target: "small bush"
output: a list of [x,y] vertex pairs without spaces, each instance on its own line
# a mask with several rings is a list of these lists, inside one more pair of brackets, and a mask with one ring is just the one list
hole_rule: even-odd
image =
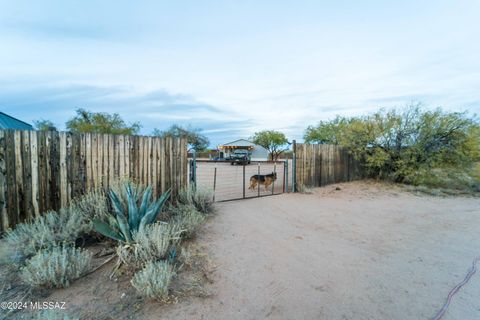
[[166,258],[169,253],[170,248],[179,241],[181,231],[178,226],[170,223],[159,222],[151,225],[147,225],[143,231],[140,231],[133,236],[134,240],[134,244],[120,245],[117,249],[117,253],[121,261],[129,265],[137,266],[148,262]]
[[57,246],[52,248],[40,251],[37,254],[27,261],[25,266],[22,270],[21,277],[23,281],[32,286],[37,287],[54,287],[59,288],[64,287],[68,287],[72,281],[78,278],[91,269],[91,263],[92,255],[87,251],[69,246]]
[[414,185],[415,186],[423,186],[429,188],[476,192],[480,192],[479,181],[469,172],[454,168],[435,168],[433,169],[421,169],[416,171],[407,177],[405,183]]
[[34,254],[39,250],[51,247],[61,243],[72,243],[83,234],[91,231],[91,223],[76,206],[69,206],[68,208],[62,209],[58,212],[50,211],[43,215],[36,218],[31,223],[22,223],[16,226],[14,230],[7,231],[6,240],[8,244],[22,255],[28,257]]
[[172,220],[182,231],[181,235],[186,238],[191,238],[199,227],[206,219],[205,215],[197,211],[194,206],[190,205],[179,204],[178,206],[170,208],[170,213],[172,216]]
[[190,185],[190,186],[180,191],[178,195],[178,202],[181,204],[194,206],[200,213],[207,214],[213,212],[213,193],[210,189],[201,188]]
[[94,190],[73,200],[71,206],[75,207],[84,215],[90,220],[96,219],[100,219],[102,220],[106,219],[109,214],[109,210],[107,198],[105,194],[102,190]]
[[78,238],[84,234],[90,233],[93,230],[92,223],[93,218],[103,218],[108,216],[108,205],[106,195],[101,191],[97,190],[88,193],[73,200],[68,207],[60,209],[58,212],[50,211],[36,218],[32,221],[19,224],[14,230],[8,230],[6,237],[6,241],[12,248],[16,249],[21,256],[28,257],[34,254],[39,250],[47,248],[64,243],[74,243]]
[[150,262],[140,271],[135,274],[131,281],[132,284],[141,295],[148,298],[163,300],[167,298],[171,281],[175,274],[172,266],[166,262],[162,261]]

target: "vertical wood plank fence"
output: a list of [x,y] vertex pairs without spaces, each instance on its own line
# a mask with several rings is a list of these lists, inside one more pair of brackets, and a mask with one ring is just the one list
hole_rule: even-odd
[[309,144],[296,144],[296,182],[298,186],[317,187],[334,183],[350,181],[362,178],[362,168],[360,162],[353,157],[345,148],[335,145]]
[[71,199],[95,188],[108,188],[115,180],[127,178],[138,183],[152,186],[155,197],[171,187],[174,197],[180,188],[187,185],[187,144],[185,139],[103,134],[75,134],[63,132],[22,131],[0,130],[0,233],[20,222],[33,218],[48,210],[55,210],[68,204]]

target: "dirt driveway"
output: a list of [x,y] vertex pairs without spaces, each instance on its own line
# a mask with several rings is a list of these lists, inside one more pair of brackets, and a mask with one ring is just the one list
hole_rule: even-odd
[[[431,319],[443,303],[448,292],[457,283],[463,279],[475,256],[480,254],[480,198],[443,198],[413,195],[397,187],[386,187],[378,184],[350,183],[339,185],[342,190],[335,190],[335,186],[318,189],[312,195],[290,194],[218,204],[218,214],[207,224],[198,241],[207,248],[218,267],[213,275],[212,298],[194,298],[143,315],[150,319],[416,319]],[[480,319],[480,274],[476,273],[471,280],[454,298],[445,319]]]

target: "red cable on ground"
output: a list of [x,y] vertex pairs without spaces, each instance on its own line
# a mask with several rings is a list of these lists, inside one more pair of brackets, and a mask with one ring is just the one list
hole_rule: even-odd
[[472,266],[466,276],[464,280],[458,284],[450,291],[448,295],[445,303],[438,313],[437,313],[433,319],[434,320],[438,320],[442,318],[447,310],[453,296],[454,295],[459,291],[459,289],[467,283],[476,271],[476,264],[480,259],[480,255],[473,260]]

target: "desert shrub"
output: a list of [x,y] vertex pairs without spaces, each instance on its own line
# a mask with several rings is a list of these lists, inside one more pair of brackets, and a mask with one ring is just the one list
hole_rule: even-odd
[[170,208],[170,212],[172,221],[181,229],[181,236],[187,238],[191,238],[195,233],[198,228],[206,219],[205,215],[197,211],[197,210],[193,205],[183,204],[178,204],[177,206]]
[[22,268],[21,279],[28,284],[35,287],[68,287],[72,281],[78,278],[91,269],[91,262],[92,256],[88,251],[65,245],[61,245],[40,251],[33,257],[26,261],[26,265]]
[[189,205],[194,206],[200,213],[207,214],[213,212],[213,192],[210,190],[205,188],[195,187],[194,185],[190,185],[190,186],[181,190],[178,195],[178,204]]
[[92,229],[90,222],[82,212],[75,206],[69,206],[68,208],[62,209],[57,212],[51,211],[43,215],[36,218],[31,222],[22,223],[17,225],[15,229],[7,231],[6,238],[7,243],[13,248],[26,257],[35,254],[38,250],[51,247],[61,243],[72,243],[83,234],[88,232]]
[[416,186],[425,186],[429,188],[459,190],[476,192],[480,191],[479,185],[480,181],[467,171],[456,168],[448,168],[419,169],[404,179],[406,183]]
[[7,231],[6,238],[7,243],[25,257],[31,256],[41,249],[48,248],[63,243],[73,243],[80,237],[85,234],[91,233],[93,229],[92,220],[95,218],[104,218],[108,212],[108,204],[105,195],[100,191],[92,191],[73,200],[68,206],[57,211],[50,211],[36,218],[29,222],[25,222],[17,225],[15,229]]
[[[307,143],[327,143],[343,145],[359,160],[363,163],[366,175],[371,178],[392,180],[396,182],[421,183],[423,178],[429,184],[428,177],[414,178],[416,174],[439,168],[443,171],[447,168],[457,170],[461,169],[465,173],[471,175],[474,163],[480,161],[480,124],[477,118],[466,113],[444,111],[440,109],[432,110],[425,110],[418,104],[414,104],[402,109],[381,110],[368,116],[347,118],[339,117],[329,122],[321,122],[316,126],[310,126],[306,131],[304,138]],[[443,184],[442,179],[438,177],[433,179],[432,184]],[[449,177],[446,181],[452,181]]]
[[150,262],[140,271],[135,274],[131,281],[132,284],[141,295],[148,298],[163,300],[168,297],[169,289],[172,280],[175,275],[175,272],[172,266],[168,263],[164,261],[159,261],[157,262]]
[[109,193],[110,199],[115,213],[115,217],[109,216],[108,220],[94,219],[93,224],[96,231],[110,238],[126,243],[130,243],[134,242],[133,238],[135,234],[143,230],[146,226],[155,222],[159,213],[170,196],[170,189],[157,199],[152,201],[152,188],[148,187],[144,189],[134,184],[128,182],[123,184],[123,188],[117,193],[111,189]]
[[147,225],[144,229],[134,234],[133,239],[133,243],[118,246],[117,251],[120,261],[128,265],[138,266],[150,261],[154,261],[165,258],[169,255],[169,250],[179,241],[182,230],[176,225],[172,223],[158,222],[151,225]]
[[99,219],[105,219],[109,213],[107,198],[104,192],[98,189],[89,192],[77,198],[72,201],[71,205],[77,208],[82,214],[86,216],[88,220]]

